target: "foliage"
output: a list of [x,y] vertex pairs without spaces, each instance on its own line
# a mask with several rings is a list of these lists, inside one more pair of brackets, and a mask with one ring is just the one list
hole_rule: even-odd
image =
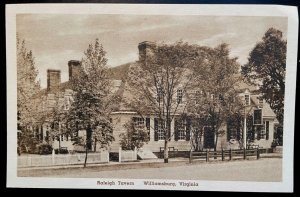
[[242,66],[242,73],[247,79],[251,83],[259,86],[259,91],[263,94],[262,98],[264,98],[270,105],[276,114],[278,119],[281,124],[283,123],[284,101],[285,83],[286,61],[286,52],[287,42],[283,39],[282,32],[274,28],[269,28],[266,32],[262,39],[262,41],[258,42],[249,55],[248,59],[248,63]]
[[144,145],[144,143],[149,141],[149,139],[148,132],[146,128],[142,129],[136,129],[133,121],[130,121],[123,125],[126,130],[126,132],[120,134],[120,144],[123,150],[134,150],[135,148],[139,149],[140,148]]
[[[71,81],[73,90],[76,91],[74,101],[71,106],[66,118],[68,127],[72,132],[76,132],[81,129],[86,130],[87,134],[92,134],[95,141],[102,147],[106,147],[114,140],[112,132],[113,130],[109,117],[113,100],[110,89],[111,89],[111,82],[107,74],[107,65],[106,67],[107,60],[105,57],[106,52],[104,50],[97,38],[94,45],[90,44],[81,62],[81,66],[82,68],[77,76]],[[88,150],[88,145],[92,143],[92,137],[85,136],[87,137],[82,141],[77,141],[86,147],[86,153]]]
[[41,143],[37,145],[37,150],[38,154],[51,154],[52,152],[52,146],[50,144],[46,143]]
[[30,141],[31,133],[28,129],[37,118],[36,114],[36,106],[34,100],[32,99],[35,94],[39,91],[40,87],[39,83],[36,78],[38,73],[35,64],[33,53],[26,48],[25,40],[20,40],[19,36],[17,35],[17,79],[17,114],[18,128],[22,133],[18,138],[18,145],[21,149],[25,147],[26,153],[29,147],[34,147],[35,145],[31,139]]
[[202,52],[202,55],[197,57],[194,63],[193,72],[195,76],[193,80],[194,86],[190,92],[189,97],[191,102],[188,103],[188,110],[189,114],[194,120],[192,126],[199,129],[191,129],[195,131],[201,130],[205,126],[209,126],[215,134],[216,138],[214,145],[214,149],[216,149],[218,137],[224,135],[224,130],[220,130],[223,123],[227,121],[228,118],[242,109],[242,104],[236,91],[235,87],[240,80],[237,74],[238,74],[239,65],[236,60],[238,58],[229,58],[229,49],[227,44],[222,44],[214,48]]

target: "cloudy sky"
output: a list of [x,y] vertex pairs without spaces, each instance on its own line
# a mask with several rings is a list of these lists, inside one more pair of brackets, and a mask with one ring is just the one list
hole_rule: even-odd
[[268,28],[273,27],[282,31],[285,38],[286,37],[287,19],[282,17],[233,17],[222,16],[218,17],[214,16],[169,16],[115,15],[65,15],[37,14],[31,15],[17,15],[17,31],[21,38],[26,40],[27,48],[32,50],[35,57],[36,65],[38,69],[42,87],[46,87],[46,70],[50,68],[53,69],[60,69],[62,73],[62,81],[68,81],[68,69],[67,62],[70,60],[81,60],[83,53],[87,48],[89,43],[93,43],[98,37],[107,53],[108,62],[109,66],[116,66],[138,60],[138,43],[144,41],[169,42],[174,42],[180,40],[186,41],[192,44],[197,44],[214,47],[223,42],[228,43],[231,50],[231,56],[236,56],[241,64],[246,63],[248,54],[255,45],[262,37]]

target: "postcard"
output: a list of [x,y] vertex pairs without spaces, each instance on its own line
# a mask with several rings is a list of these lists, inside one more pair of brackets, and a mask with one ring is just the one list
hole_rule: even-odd
[[275,5],[220,5],[110,4],[6,4],[7,110],[7,187],[32,188],[129,189],[156,190],[233,191],[260,192],[293,192],[293,176],[294,126],[298,31],[298,15],[296,7]]

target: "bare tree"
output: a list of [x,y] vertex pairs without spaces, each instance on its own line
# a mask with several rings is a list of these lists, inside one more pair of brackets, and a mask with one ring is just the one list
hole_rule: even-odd
[[[129,70],[129,74],[127,82],[127,89],[131,94],[131,96],[125,99],[128,105],[142,117],[153,115],[155,116],[155,138],[160,138],[160,140],[164,140],[164,162],[168,164],[168,143],[171,138],[171,123],[175,117],[183,113],[186,109],[187,103],[184,96],[187,90],[190,88],[193,75],[189,66],[191,65],[196,54],[195,48],[187,43],[179,42],[172,44],[164,44],[156,45],[151,48],[151,52],[144,55],[146,56],[136,64],[131,66]],[[163,132],[159,137],[157,131],[158,126]]]

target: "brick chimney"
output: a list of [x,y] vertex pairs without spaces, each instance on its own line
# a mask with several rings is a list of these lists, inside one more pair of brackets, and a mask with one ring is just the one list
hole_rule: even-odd
[[69,72],[69,80],[73,80],[71,79],[75,77],[78,76],[81,66],[81,62],[77,60],[71,60],[68,62]]
[[48,69],[47,72],[47,90],[50,91],[57,87],[59,87],[59,86],[61,82],[61,72],[60,70]]
[[138,47],[139,51],[139,61],[143,62],[144,61],[147,59],[147,56],[152,55],[154,50],[156,49],[156,43],[148,41],[144,41],[144,42],[139,43]]

